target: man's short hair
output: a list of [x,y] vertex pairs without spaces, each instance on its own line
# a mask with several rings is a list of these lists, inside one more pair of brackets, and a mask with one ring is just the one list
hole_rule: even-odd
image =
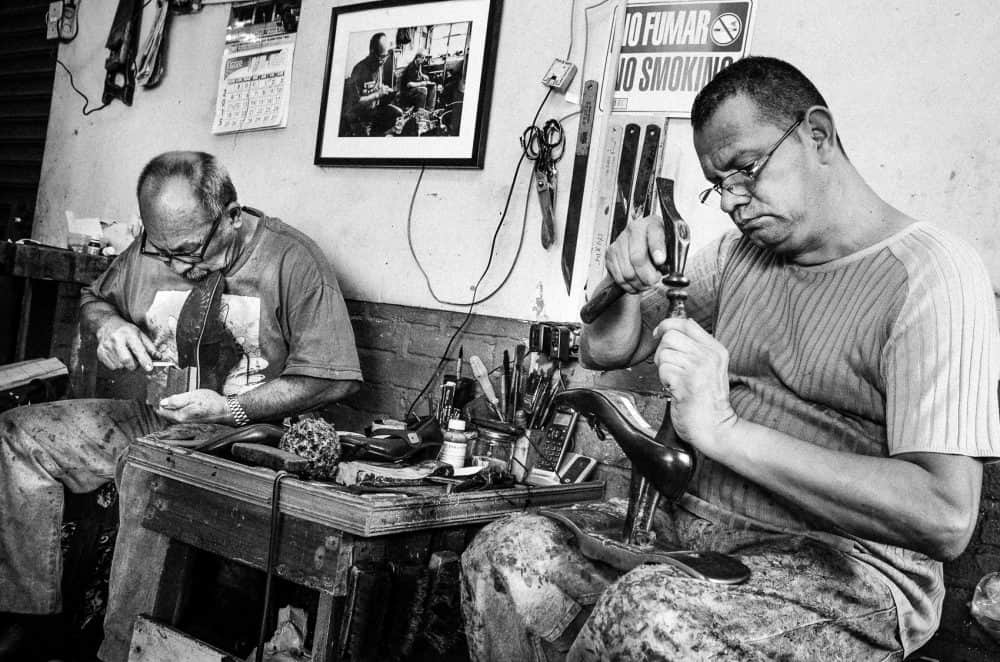
[[172,151],[158,155],[148,162],[140,174],[137,185],[137,197],[141,197],[145,189],[150,195],[155,195],[164,181],[173,177],[181,177],[191,184],[196,196],[204,209],[212,219],[220,216],[229,204],[237,200],[236,190],[225,167],[212,155],[204,152],[190,151]]
[[691,118],[693,128],[696,132],[705,125],[723,102],[729,98],[742,94],[747,96],[759,110],[761,120],[783,127],[795,121],[810,107],[816,105],[827,107],[826,101],[811,81],[794,66],[784,61],[772,57],[752,56],[738,60],[718,73],[698,94],[693,102]]
[[376,32],[371,38],[369,44],[369,54],[376,54],[380,52],[379,48],[381,39],[387,37],[386,33],[382,32]]

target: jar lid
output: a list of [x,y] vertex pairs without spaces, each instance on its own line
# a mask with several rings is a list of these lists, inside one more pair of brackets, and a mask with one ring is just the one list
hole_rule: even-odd
[[461,419],[450,419],[448,422],[447,429],[449,430],[462,431],[466,431],[466,422]]

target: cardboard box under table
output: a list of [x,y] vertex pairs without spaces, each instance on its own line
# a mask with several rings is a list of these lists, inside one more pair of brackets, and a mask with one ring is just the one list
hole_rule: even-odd
[[[355,637],[359,607],[365,604],[363,569],[393,560],[425,564],[433,552],[444,549],[460,553],[476,530],[492,519],[531,508],[584,502],[603,499],[604,482],[538,487],[520,485],[512,488],[444,494],[444,490],[424,495],[386,493],[358,494],[332,484],[288,478],[281,480],[275,576],[320,592],[312,650],[314,662],[352,658],[350,638]],[[193,550],[198,549],[260,569],[266,569],[271,518],[271,499],[275,472],[155,441],[138,441],[129,450],[125,472],[141,471],[151,487],[141,526],[168,544],[162,566],[146,574],[146,583],[153,577],[157,586],[135,587],[153,596],[150,616],[173,626],[180,622]]]

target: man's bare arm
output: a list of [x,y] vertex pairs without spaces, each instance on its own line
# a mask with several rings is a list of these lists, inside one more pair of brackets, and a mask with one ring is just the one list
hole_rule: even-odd
[[935,453],[909,453],[887,458],[860,455],[825,449],[757,424],[740,420],[705,453],[738,473],[854,535],[922,552],[940,561],[956,558],[969,542],[977,519],[982,480],[982,465],[977,459],[964,456]]
[[[293,375],[279,377],[239,396],[239,400],[251,421],[274,420],[338,401],[355,393],[360,387],[359,382],[352,380],[333,380],[302,376]],[[156,413],[173,422],[213,422],[231,425],[235,423],[226,403],[225,397],[207,388],[167,397],[161,402]]]

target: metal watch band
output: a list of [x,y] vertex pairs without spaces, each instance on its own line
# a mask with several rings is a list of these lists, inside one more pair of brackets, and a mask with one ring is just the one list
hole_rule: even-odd
[[249,424],[250,420],[236,394],[226,396],[226,401],[227,407],[233,419],[236,426],[244,426]]

